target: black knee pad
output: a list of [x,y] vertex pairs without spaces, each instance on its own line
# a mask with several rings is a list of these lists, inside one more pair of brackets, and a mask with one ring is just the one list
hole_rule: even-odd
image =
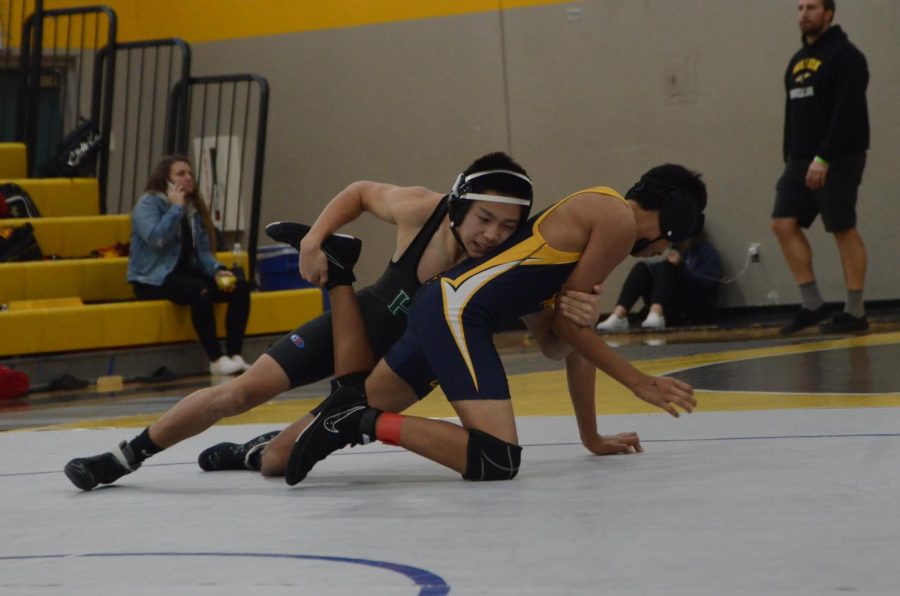
[[478,430],[469,429],[469,434],[467,468],[463,478],[467,480],[506,480],[513,479],[517,474],[521,459],[521,447],[501,440],[491,435]]

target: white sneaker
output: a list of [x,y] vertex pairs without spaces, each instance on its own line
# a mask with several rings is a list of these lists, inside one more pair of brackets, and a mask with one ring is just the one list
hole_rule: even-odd
[[242,372],[249,370],[250,366],[238,353],[234,355],[230,356],[231,361],[240,366]]
[[628,322],[627,318],[621,318],[614,313],[605,320],[596,325],[596,329],[600,331],[611,332],[622,332],[628,330]]
[[214,376],[223,376],[232,375],[243,371],[243,369],[241,365],[235,362],[227,356],[222,355],[219,359],[210,363],[210,374]]
[[644,321],[642,322],[641,327],[645,329],[654,329],[661,330],[665,329],[666,325],[664,316],[657,314],[654,312],[650,312]]

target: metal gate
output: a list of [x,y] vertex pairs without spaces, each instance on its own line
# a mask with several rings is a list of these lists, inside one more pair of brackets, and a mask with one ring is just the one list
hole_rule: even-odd
[[[189,45],[179,38],[118,43],[115,48],[115,66],[112,102],[112,116],[106,153],[108,165],[106,191],[101,198],[101,213],[129,213],[136,202],[153,168],[168,151],[169,141],[166,137],[170,120],[167,110],[171,108],[171,94],[177,85],[186,83],[190,75],[191,53]],[[105,73],[105,63],[110,57],[109,49],[105,48],[98,53],[98,72]],[[187,103],[180,103],[174,108],[183,111],[187,109]],[[179,118],[184,121],[183,112]]]
[[[103,85],[103,80],[111,82],[115,67],[114,54],[103,64],[104,72],[100,74],[99,53],[105,48],[116,47],[116,14],[104,5],[78,8],[47,10],[35,13],[26,18],[22,30],[20,57],[21,72],[26,73],[27,83],[20,88],[19,109],[21,113],[16,137],[27,144],[30,172],[33,176],[40,167],[42,159],[52,150],[55,140],[77,127],[82,120],[92,119],[100,128],[102,148],[108,147],[111,116],[113,85]],[[51,90],[58,98],[56,105],[59,112],[54,114],[43,113],[37,100],[41,88]],[[108,162],[102,150],[96,170],[102,197],[105,191]],[[44,134],[38,134],[38,122],[55,122],[56,130],[44,126]]]
[[193,161],[199,189],[209,202],[214,225],[222,231],[222,245],[229,247],[236,243],[246,247],[250,257],[249,279],[253,279],[258,236],[269,100],[269,88],[267,80],[253,73],[216,76],[191,77],[185,83],[176,85],[170,101],[167,152],[187,155]]

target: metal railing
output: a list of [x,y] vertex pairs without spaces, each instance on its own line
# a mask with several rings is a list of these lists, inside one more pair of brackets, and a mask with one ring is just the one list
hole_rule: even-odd
[[[75,8],[48,10],[30,15],[25,21],[22,30],[20,61],[22,71],[28,73],[28,82],[20,91],[19,109],[23,111],[19,120],[18,138],[26,142],[29,160],[29,170],[33,175],[40,168],[42,159],[50,153],[54,141],[73,129],[84,119],[91,119],[97,124],[101,134],[101,150],[96,171],[102,197],[105,193],[108,164],[106,157],[112,113],[113,76],[115,71],[115,53],[103,62],[104,71],[100,74],[98,56],[102,49],[116,46],[116,14],[106,6],[89,6]],[[38,98],[44,87],[57,95],[56,110],[42,110]]]
[[[105,194],[101,198],[101,213],[128,213],[138,198],[152,170],[167,151],[170,118],[167,110],[172,109],[171,94],[177,85],[186,83],[190,76],[191,54],[189,45],[179,38],[117,43],[115,50],[114,90],[112,97],[112,117],[106,154],[109,167]],[[107,47],[98,53],[98,72],[103,74],[105,61],[111,57]],[[175,107],[179,121],[184,122],[188,103],[180,101]]]
[[23,70],[23,64],[20,58],[22,46],[21,36],[23,24],[29,15],[43,12],[43,0],[0,0],[0,141],[23,141],[18,136],[17,124],[20,120],[19,108],[22,96],[21,90],[28,85],[27,71]]
[[[100,213],[129,213],[153,167],[166,154],[183,153],[193,160],[199,189],[209,202],[214,225],[220,230],[219,250],[236,242],[246,247],[250,260],[249,279],[253,279],[258,238],[269,97],[268,81],[255,74],[190,77],[191,57],[189,45],[177,39],[116,43],[116,14],[105,5],[42,11],[42,0],[35,0],[36,11],[23,19],[18,56],[20,77],[16,139],[27,143],[30,174],[35,175],[55,141],[79,125],[82,119],[92,119],[100,129],[101,145],[96,174],[100,186]],[[38,99],[41,92],[54,94],[56,109],[42,108]],[[22,13],[28,10],[23,0]]]
[[177,84],[170,98],[167,152],[185,154],[193,160],[198,187],[209,203],[214,225],[223,232],[223,245],[236,242],[246,246],[249,257],[248,280],[254,278],[258,239],[269,98],[268,80],[253,73],[216,76],[191,77],[185,83]]

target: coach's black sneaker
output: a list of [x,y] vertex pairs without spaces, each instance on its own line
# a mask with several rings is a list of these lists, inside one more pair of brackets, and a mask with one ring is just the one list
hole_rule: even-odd
[[262,451],[265,447],[280,431],[273,431],[256,437],[243,444],[223,442],[206,449],[198,456],[198,466],[205,471],[244,470],[260,471],[260,456]]
[[[352,386],[346,386],[340,388],[323,403],[320,410],[308,427],[301,432],[292,449],[285,472],[285,479],[288,485],[295,485],[304,479],[316,463],[324,459],[330,454],[349,445],[365,444],[374,441],[374,418],[380,411],[367,406],[365,394]],[[371,432],[362,433],[361,427],[372,428]],[[369,424],[364,418],[371,419]]]
[[[328,272],[329,281],[326,285],[326,290],[338,285],[351,285],[355,280],[352,270],[358,259],[361,251],[361,240],[352,236],[343,234],[333,234],[322,243],[322,250],[329,261]],[[299,251],[301,241],[310,230],[310,226],[295,222],[282,221],[268,224],[265,229],[268,236],[274,240],[288,244]]]
[[828,317],[829,313],[827,308],[824,304],[817,309],[812,310],[801,308],[796,314],[791,322],[779,330],[780,335],[790,335],[808,327],[815,325]]
[[869,326],[866,316],[856,317],[846,312],[842,311],[835,314],[830,320],[822,322],[819,327],[821,332],[826,334],[841,333],[854,333],[866,331]]
[[84,491],[88,491],[100,484],[109,484],[139,468],[141,464],[137,462],[134,454],[126,441],[121,441],[117,447],[110,452],[87,458],[77,458],[68,462],[63,471],[74,485]]

